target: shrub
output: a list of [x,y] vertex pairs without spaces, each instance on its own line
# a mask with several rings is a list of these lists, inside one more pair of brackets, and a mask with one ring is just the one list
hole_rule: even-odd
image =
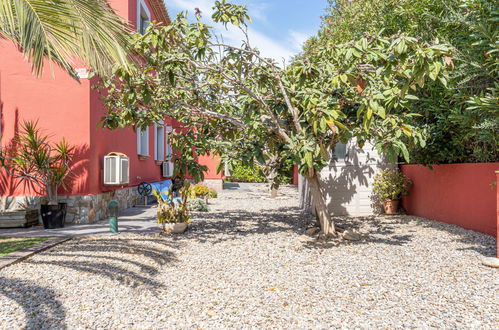
[[402,173],[395,169],[386,169],[377,174],[375,177],[373,185],[373,194],[381,200],[397,200],[406,195],[407,195],[409,189],[412,185],[412,181]]
[[244,182],[255,182],[262,183],[267,181],[265,175],[260,167],[256,166],[256,165],[252,167],[247,165],[242,164],[242,162],[234,162],[232,166],[230,179],[227,181]]
[[209,190],[208,197],[211,198],[217,198],[218,196],[218,194],[216,190],[210,188]]
[[202,199],[198,198],[191,200],[188,203],[188,209],[191,211],[203,212],[207,212],[209,211],[207,203]]
[[209,197],[210,192],[210,188],[202,184],[196,184],[189,189],[188,193],[189,197],[193,199],[198,198],[204,198]]

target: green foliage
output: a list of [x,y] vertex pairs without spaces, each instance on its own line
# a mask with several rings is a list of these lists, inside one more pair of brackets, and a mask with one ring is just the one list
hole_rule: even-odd
[[57,204],[57,192],[60,187],[67,188],[65,182],[71,172],[71,164],[75,151],[75,147],[68,144],[64,137],[57,143],[50,142],[50,136],[44,134],[38,126],[38,122],[32,121],[25,121],[22,124],[20,133],[14,139],[11,146],[0,148],[0,166],[6,170],[9,175],[23,180],[26,184],[31,185],[44,191],[49,204]]
[[184,187],[180,189],[181,201],[174,201],[174,195],[172,190],[173,186],[170,186],[169,193],[168,191],[166,200],[159,191],[153,189],[153,195],[157,198],[158,202],[157,210],[158,224],[177,223],[190,223],[190,217],[187,200],[188,198],[189,183],[186,183]]
[[198,198],[205,198],[209,197],[210,192],[210,188],[209,188],[205,185],[201,184],[197,184],[195,185],[190,187],[190,188],[188,191],[188,193],[189,197],[193,199]]
[[207,203],[202,199],[200,198],[194,198],[196,199],[189,200],[188,203],[188,207],[190,211],[204,212],[208,212],[209,211]]
[[[447,74],[444,58],[450,54],[448,48],[440,44],[421,44],[416,39],[402,35],[385,38],[367,37],[354,42],[320,47],[311,55],[282,69],[273,60],[262,57],[248,42],[241,47],[227,45],[212,38],[211,28],[198,21],[189,24],[184,14],[180,14],[169,26],[151,25],[144,36],[137,36],[134,49],[146,59],[136,67],[133,76],[117,69],[115,79],[102,83],[106,90],[105,101],[109,112],[102,123],[109,128],[150,125],[169,115],[185,125],[179,140],[189,133],[191,139],[183,147],[188,152],[212,152],[222,155],[223,159],[242,159],[244,163],[258,163],[278,170],[288,162],[299,165],[299,172],[311,177],[328,163],[330,151],[337,141],[356,136],[360,142],[373,139],[381,150],[386,150],[394,160],[399,153],[408,158],[407,144],[424,145],[424,133],[411,125],[410,105],[418,100],[414,93],[430,79],[445,83]],[[230,7],[217,3],[213,19],[223,22],[235,22],[245,33],[246,25],[245,11],[240,6]],[[232,18],[220,18],[219,11]]]
[[232,163],[230,173],[231,175],[228,181],[249,182],[266,182],[267,180],[261,168],[255,165],[254,166],[248,165],[244,165],[241,161],[237,161]]
[[214,189],[209,188],[211,189],[209,189],[208,198],[218,198],[218,194],[216,190]]
[[274,188],[278,187],[289,165],[296,165],[309,182],[316,204],[320,211],[324,232],[330,235],[330,219],[316,174],[329,163],[329,155],[337,142],[356,137],[360,145],[369,139],[394,162],[400,154],[409,160],[408,148],[412,146],[424,147],[426,134],[422,128],[414,126],[413,104],[420,101],[416,94],[430,83],[446,88],[451,52],[447,46],[436,41],[423,43],[402,33],[391,36],[366,36],[344,43],[319,44],[308,55],[296,59],[290,66],[280,66],[274,59],[265,58],[251,43],[248,33],[246,7],[216,1],[212,18],[216,22],[236,25],[245,38],[240,47],[227,44],[214,36],[212,28],[201,22],[199,15],[194,23],[189,23],[183,12],[168,26],[151,25],[143,36],[138,36],[134,41],[134,49],[144,59],[137,64],[132,75],[118,68],[113,79],[102,82],[107,113],[102,122],[103,126],[111,129],[129,126],[144,127],[160,121],[167,115],[185,126],[174,139],[188,139],[188,143],[183,143],[182,156],[189,153],[221,155],[222,164],[235,158],[246,164],[257,164],[266,170]]
[[373,194],[381,200],[398,200],[404,196],[407,195],[409,190],[412,185],[412,181],[402,173],[395,169],[386,169],[377,174],[374,179],[373,188]]
[[410,124],[428,132],[426,145],[408,144],[411,161],[425,164],[457,162],[477,162],[495,161],[499,159],[498,145],[499,123],[497,91],[497,77],[499,46],[498,41],[498,30],[499,12],[495,0],[357,0],[352,2],[347,0],[331,1],[331,7],[317,36],[308,40],[302,57],[306,57],[320,48],[361,38],[367,33],[388,36],[401,32],[418,37],[419,41],[429,43],[439,39],[453,47],[454,58],[444,60],[454,68],[443,85],[449,88],[444,88],[430,80],[423,89],[414,93],[419,99],[411,103],[411,111],[422,116],[412,118]]

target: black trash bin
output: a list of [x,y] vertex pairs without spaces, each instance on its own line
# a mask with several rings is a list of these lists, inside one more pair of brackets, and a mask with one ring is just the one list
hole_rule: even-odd
[[67,209],[67,203],[58,203],[58,205],[41,205],[41,213],[43,224],[45,229],[50,229],[63,228],[65,224],[66,213]]

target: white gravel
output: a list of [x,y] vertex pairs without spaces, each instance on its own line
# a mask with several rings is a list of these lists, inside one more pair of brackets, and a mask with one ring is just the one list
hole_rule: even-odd
[[262,186],[248,185],[237,191],[224,191],[217,200],[211,201],[211,213],[197,213],[188,234],[173,236],[153,236],[123,235],[75,239],[0,271],[0,328],[123,328],[394,328],[499,328],[499,271],[480,265],[480,257],[494,254],[495,238],[448,225],[408,216],[382,217],[359,219],[339,219],[342,227],[354,227],[370,236],[354,242],[335,240],[322,243],[303,234],[312,218],[297,210],[296,192],[292,187],[283,189],[285,195],[276,201],[261,197],[265,194]]

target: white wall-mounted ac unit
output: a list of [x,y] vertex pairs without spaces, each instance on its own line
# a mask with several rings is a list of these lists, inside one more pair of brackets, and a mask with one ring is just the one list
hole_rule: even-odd
[[126,155],[119,153],[113,153],[115,152],[109,154],[104,157],[104,185],[125,185],[129,183],[129,159]]
[[171,161],[164,161],[162,164],[162,176],[165,177],[173,177],[174,169],[174,163]]

